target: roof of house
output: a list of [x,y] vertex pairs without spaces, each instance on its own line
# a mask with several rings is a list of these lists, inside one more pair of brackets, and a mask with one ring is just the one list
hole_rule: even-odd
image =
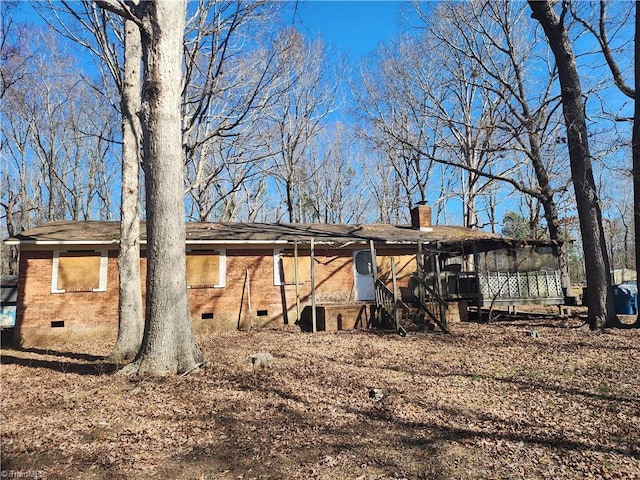
[[[234,223],[186,222],[186,236],[188,244],[251,244],[292,243],[296,241],[303,244],[309,243],[312,237],[317,244],[335,244],[364,243],[372,240],[377,243],[388,244],[417,244],[420,240],[425,244],[439,243],[446,248],[475,243],[482,245],[481,250],[499,248],[516,241],[488,232],[461,227],[434,225],[430,231],[419,230],[408,225],[370,224],[298,224],[276,223]],[[120,232],[120,221],[55,221],[20,233],[6,240],[6,244],[23,246],[32,245],[118,244]],[[143,221],[141,225],[141,243],[146,243],[146,226]]]

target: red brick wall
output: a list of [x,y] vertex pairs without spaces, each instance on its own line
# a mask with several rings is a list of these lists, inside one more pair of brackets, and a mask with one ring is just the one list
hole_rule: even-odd
[[[209,325],[215,328],[227,329],[232,328],[248,328],[250,323],[255,326],[280,325],[286,322],[283,312],[287,311],[286,323],[294,323],[296,319],[296,289],[294,285],[274,285],[273,249],[250,250],[246,249],[226,249],[226,288],[189,289],[189,294],[192,317],[197,325]],[[331,252],[320,250],[315,253],[316,303],[345,303],[353,300],[353,277],[352,252],[347,250],[336,256]],[[311,303],[311,287],[309,281],[299,286],[301,309]],[[201,320],[202,314],[213,313],[213,320]],[[247,269],[249,273],[248,290],[245,280]],[[249,293],[251,298],[251,311],[248,302]]]
[[[250,323],[254,326],[278,325],[296,322],[296,289],[294,285],[274,285],[273,249],[230,249],[226,250],[226,286],[221,288],[193,288],[188,291],[191,314],[196,329],[223,329],[248,328]],[[19,297],[17,312],[17,334],[27,342],[48,335],[66,335],[72,332],[101,331],[114,337],[117,333],[117,304],[118,288],[117,251],[109,251],[107,292],[51,293],[52,259],[52,250],[33,250],[23,249],[20,256]],[[354,297],[353,250],[338,250],[315,249],[316,305],[337,305],[352,302]],[[311,282],[306,282],[299,286],[301,312],[311,302]],[[141,263],[143,295],[145,288],[144,278],[147,259],[143,256]],[[64,328],[51,328],[51,321],[64,321]],[[244,280],[248,269],[250,281],[248,290]],[[251,311],[248,303],[249,291],[251,298]],[[406,277],[398,282],[406,285]]]
[[[15,334],[17,341],[21,339],[27,343],[37,343],[38,339],[52,335],[62,336],[88,329],[110,333],[117,334],[117,304],[118,288],[117,251],[109,251],[107,273],[107,287],[105,292],[89,292],[51,293],[51,286],[53,263],[53,252],[44,250],[40,251],[22,249],[20,254],[17,313]],[[64,322],[64,327],[52,327],[52,322]]]

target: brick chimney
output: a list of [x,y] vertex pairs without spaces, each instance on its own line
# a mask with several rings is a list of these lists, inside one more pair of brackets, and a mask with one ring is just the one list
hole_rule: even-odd
[[432,224],[432,207],[427,205],[417,205],[416,207],[412,208],[410,212],[411,216],[411,224],[413,228],[418,229],[425,232],[429,232],[433,231]]

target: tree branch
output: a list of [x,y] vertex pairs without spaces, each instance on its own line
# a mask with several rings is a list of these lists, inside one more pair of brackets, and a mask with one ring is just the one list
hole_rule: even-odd
[[599,44],[603,54],[612,74],[615,84],[623,94],[632,99],[636,98],[636,91],[630,86],[626,84],[618,65],[613,55],[606,30],[606,2],[602,0],[600,2],[599,14],[598,31],[588,22],[579,16],[573,7],[573,3],[571,3],[571,14],[581,25],[595,37]]
[[136,6],[133,2],[120,0],[94,0],[94,3],[99,7],[122,17],[127,20],[130,20],[137,24],[139,27],[143,27],[143,22],[136,14],[134,10]]

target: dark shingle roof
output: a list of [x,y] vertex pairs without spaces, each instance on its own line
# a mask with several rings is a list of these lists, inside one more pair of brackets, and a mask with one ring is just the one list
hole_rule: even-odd
[[[307,243],[313,238],[317,243],[342,244],[353,242],[361,243],[371,240],[377,243],[390,244],[416,244],[421,240],[424,244],[440,242],[444,248],[458,245],[476,243],[481,250],[496,248],[513,242],[512,240],[487,232],[460,227],[434,225],[431,231],[421,231],[408,225],[370,224],[298,224],[276,223],[225,223],[193,222],[186,224],[187,243],[227,243],[241,244],[293,242]],[[34,244],[117,244],[119,237],[119,221],[58,221],[48,223],[30,230],[22,232],[5,241],[10,244],[19,244],[23,246]],[[146,238],[146,226],[143,222],[141,230],[141,240],[144,244]]]

